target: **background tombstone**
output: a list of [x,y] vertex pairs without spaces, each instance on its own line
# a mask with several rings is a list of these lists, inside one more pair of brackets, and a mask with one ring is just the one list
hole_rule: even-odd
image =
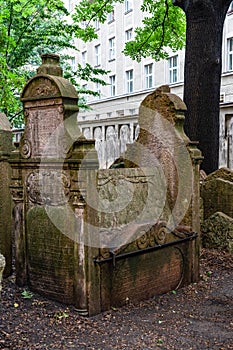
[[8,159],[12,150],[12,137],[11,126],[5,114],[0,113],[0,252],[5,256],[6,260],[6,266],[3,274],[7,276],[11,274],[12,264],[12,249],[11,245],[12,239],[12,231],[11,214],[12,204],[10,192],[9,188],[10,182],[10,167]]
[[202,234],[202,240],[203,246],[210,248],[226,249],[233,253],[233,171],[227,168],[220,168],[206,177],[203,182],[201,188],[201,195],[203,202],[203,211]]

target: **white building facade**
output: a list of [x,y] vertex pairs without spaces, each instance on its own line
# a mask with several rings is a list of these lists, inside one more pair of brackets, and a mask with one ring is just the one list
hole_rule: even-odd
[[[87,112],[80,112],[78,117],[80,125],[85,137],[95,139],[101,168],[107,168],[126,148],[126,144],[132,142],[137,137],[138,131],[137,123],[139,106],[145,96],[161,85],[168,84],[173,92],[182,98],[183,94],[184,70],[184,50],[172,54],[168,59],[157,62],[150,58],[144,59],[139,63],[127,57],[122,53],[125,43],[133,38],[135,28],[141,25],[143,17],[141,9],[142,0],[126,0],[121,4],[116,4],[113,12],[108,16],[108,20],[103,24],[95,23],[98,38],[89,43],[77,42],[79,51],[72,62],[73,66],[79,62],[83,65],[88,63],[95,67],[98,67],[110,72],[103,78],[107,83],[106,87],[96,83],[89,83],[83,82],[83,88],[98,91],[100,96],[88,98],[87,102],[91,109]],[[225,21],[223,40],[223,63],[219,121],[220,125],[220,157],[219,166],[226,166],[233,169],[233,1]],[[71,13],[79,0],[70,0],[68,5]]]

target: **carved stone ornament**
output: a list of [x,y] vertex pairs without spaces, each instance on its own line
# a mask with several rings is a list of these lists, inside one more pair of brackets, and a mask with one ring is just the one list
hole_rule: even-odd
[[106,177],[107,176],[102,176],[102,175],[99,171],[98,176],[98,185],[99,187],[104,186],[109,183],[111,183],[115,184],[122,180],[124,180],[131,183],[147,183],[148,181],[148,177],[144,175],[140,176],[128,176],[124,174],[119,174],[115,169],[115,173],[113,173],[110,175]]
[[137,240],[137,247],[140,249],[144,249],[150,246],[164,244],[166,240],[168,232],[166,228],[166,225],[163,221],[147,229],[145,228],[140,232],[140,236]]
[[59,90],[58,89],[51,81],[52,80],[43,77],[33,80],[26,91],[25,90],[24,98],[31,97],[49,97],[54,96],[59,94]]
[[67,203],[69,199],[70,195],[70,180],[68,176],[63,171],[55,170],[41,170],[40,172],[36,171],[29,174],[26,181],[26,187],[29,201],[32,203],[42,205],[50,205],[52,206],[63,205]]
[[15,203],[23,201],[23,187],[21,181],[22,180],[15,180],[11,183],[10,187],[10,191],[11,191],[12,198]]
[[22,157],[26,159],[31,157],[31,152],[32,150],[30,141],[26,139],[22,138],[21,145],[21,153]]

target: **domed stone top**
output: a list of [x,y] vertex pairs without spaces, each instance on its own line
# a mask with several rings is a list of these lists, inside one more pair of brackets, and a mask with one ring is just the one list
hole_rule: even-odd
[[74,99],[78,100],[78,95],[73,85],[66,79],[62,75],[62,69],[59,64],[59,56],[50,54],[45,54],[41,56],[42,58],[42,64],[37,70],[37,74],[27,82],[23,90],[21,95],[21,99],[23,102],[33,100],[55,98],[53,97],[58,97]]

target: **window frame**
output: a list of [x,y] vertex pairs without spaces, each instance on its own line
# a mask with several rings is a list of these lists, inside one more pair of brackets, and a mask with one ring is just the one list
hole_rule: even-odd
[[97,93],[98,91],[99,95],[96,95],[95,98],[97,100],[101,99],[101,86],[100,82],[96,82],[95,85],[95,89]]
[[[133,38],[133,28],[129,28],[128,30],[125,30],[125,42],[128,42],[132,40]],[[128,33],[130,33],[130,37],[129,38]]]
[[124,0],[124,4],[125,14],[126,14],[131,11],[133,10],[133,1],[131,0]]
[[96,68],[98,66],[100,66],[101,62],[101,54],[100,49],[101,51],[101,45],[99,44],[97,45],[95,45],[95,64]]
[[134,73],[133,69],[130,69],[126,71],[126,92],[129,93],[133,93],[134,91]]
[[153,70],[154,66],[153,63],[149,63],[144,65],[145,82],[145,87],[146,89],[150,89],[152,88],[154,83],[153,74]]
[[115,45],[116,47],[115,42],[116,42],[115,37],[111,37],[109,40],[109,61],[115,60],[116,54],[115,49]]
[[[175,55],[168,58],[168,64],[169,80],[169,84],[174,84],[178,82],[178,55]],[[176,59],[176,63],[175,61]],[[177,64],[174,64],[175,63]]]
[[84,68],[86,66],[87,56],[87,51],[86,50],[82,52],[81,55],[81,64]]
[[109,76],[110,92],[110,96],[112,97],[116,96],[116,76],[114,73],[113,75]]
[[111,23],[115,21],[115,13],[114,8],[112,11],[108,13],[108,23]]
[[97,18],[94,22],[95,31],[98,31],[100,28],[100,22]]
[[231,37],[227,39],[227,71],[233,71],[233,37]]

